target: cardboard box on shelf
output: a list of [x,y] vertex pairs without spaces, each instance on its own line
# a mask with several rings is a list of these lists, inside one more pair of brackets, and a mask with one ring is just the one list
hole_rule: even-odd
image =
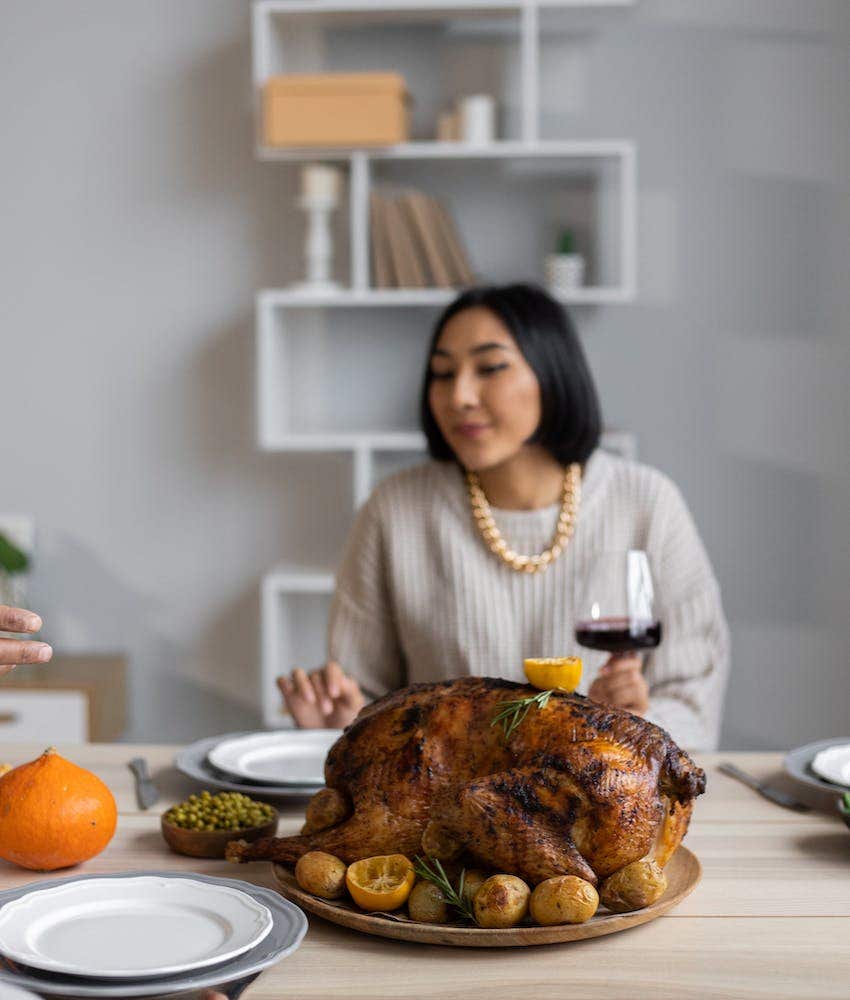
[[266,81],[263,94],[263,137],[266,145],[280,147],[344,147],[392,145],[409,141],[409,102],[404,77],[395,73],[358,73],[354,74],[292,74],[273,77]]

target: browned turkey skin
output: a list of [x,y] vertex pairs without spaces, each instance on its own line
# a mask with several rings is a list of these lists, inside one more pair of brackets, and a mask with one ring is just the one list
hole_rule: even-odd
[[598,704],[578,694],[554,694],[544,709],[533,708],[508,740],[501,726],[490,725],[501,703],[540,693],[525,685],[489,678],[464,678],[446,682],[416,685],[397,691],[366,707],[331,749],[326,762],[322,819],[310,823],[313,833],[232,845],[227,856],[233,861],[272,860],[291,865],[308,850],[324,850],[348,862],[387,853],[423,854],[422,835],[428,825],[428,838],[455,843],[476,866],[518,875],[533,885],[554,875],[574,874],[595,884],[632,861],[649,856],[664,865],[685,835],[695,798],[705,790],[705,775],[662,729],[631,713]]

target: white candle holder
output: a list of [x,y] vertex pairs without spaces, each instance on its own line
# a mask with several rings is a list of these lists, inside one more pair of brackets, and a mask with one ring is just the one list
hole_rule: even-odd
[[[335,172],[325,168],[307,168],[302,183],[302,192],[297,204],[307,215],[305,245],[306,279],[293,287],[296,291],[328,293],[340,291],[341,286],[331,278],[334,250],[331,222],[332,213],[338,206],[338,186]],[[326,190],[309,190],[310,187],[320,187]]]

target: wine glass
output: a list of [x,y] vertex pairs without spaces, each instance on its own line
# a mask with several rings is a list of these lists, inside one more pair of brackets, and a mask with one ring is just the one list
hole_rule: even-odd
[[578,644],[586,648],[618,654],[657,647],[661,641],[662,632],[661,624],[654,611],[654,588],[648,559],[645,551],[630,550],[615,552],[604,552],[595,559],[586,578],[580,586],[576,611],[575,637]]

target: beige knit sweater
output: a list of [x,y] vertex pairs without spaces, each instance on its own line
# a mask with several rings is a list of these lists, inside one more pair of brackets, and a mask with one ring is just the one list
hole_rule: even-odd
[[[431,462],[390,477],[378,486],[356,519],[339,572],[329,623],[329,653],[373,697],[407,684],[480,674],[522,681],[524,657],[581,655],[586,666],[579,691],[585,694],[608,654],[578,648],[574,636],[574,610],[578,586],[598,553],[631,549],[647,550],[655,579],[656,608],[663,625],[663,643],[645,658],[644,672],[650,687],[649,719],[666,729],[683,748],[716,749],[728,666],[728,632],[714,575],[690,514],[676,486],[659,471],[596,450],[587,463],[575,537],[560,558],[543,573],[528,576],[511,570],[488,551],[474,524],[462,472],[452,463]],[[498,527],[511,548],[526,555],[542,551],[552,542],[559,506],[532,511],[493,510]]]

